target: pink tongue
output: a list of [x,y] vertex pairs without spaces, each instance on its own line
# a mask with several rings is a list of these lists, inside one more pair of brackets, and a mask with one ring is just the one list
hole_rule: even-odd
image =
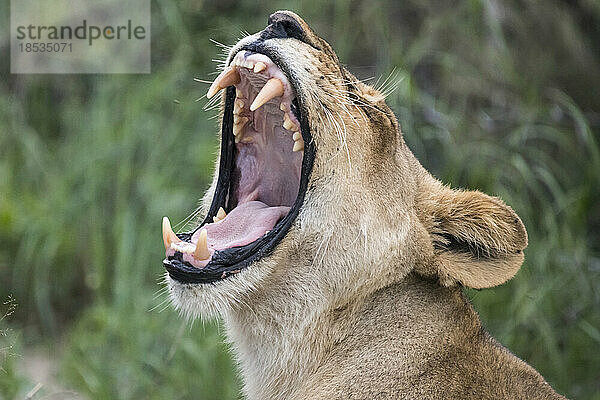
[[[227,248],[246,245],[253,242],[262,236],[274,227],[276,223],[288,213],[291,208],[286,206],[270,207],[259,201],[251,201],[242,204],[233,209],[222,221],[215,223],[208,224],[203,227],[207,230],[208,241],[208,247],[211,252],[215,250],[222,250]],[[193,235],[192,242],[196,243],[200,230]]]

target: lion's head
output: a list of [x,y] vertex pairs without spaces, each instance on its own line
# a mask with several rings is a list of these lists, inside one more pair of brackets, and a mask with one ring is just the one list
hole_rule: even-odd
[[520,267],[527,242],[525,228],[515,213],[500,200],[477,192],[455,191],[442,185],[423,169],[405,144],[396,119],[381,93],[357,79],[343,67],[330,46],[313,32],[304,21],[292,12],[283,11],[272,14],[265,29],[240,41],[231,50],[224,70],[209,89],[209,98],[222,89],[221,149],[213,183],[204,200],[205,218],[192,233],[174,235],[167,219],[163,223],[163,237],[167,251],[165,260],[171,296],[176,306],[188,315],[224,313],[243,307],[254,308],[267,299],[274,311],[290,312],[291,307],[339,306],[350,297],[364,295],[403,278],[411,271],[438,279],[442,285],[461,284],[477,288],[493,286],[510,279]]

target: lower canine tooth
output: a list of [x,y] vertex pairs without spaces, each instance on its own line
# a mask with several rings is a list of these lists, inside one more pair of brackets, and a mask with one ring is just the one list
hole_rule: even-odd
[[279,79],[275,78],[270,78],[266,83],[257,95],[250,107],[250,111],[254,111],[266,103],[273,98],[281,96],[284,94],[284,90],[283,83]]
[[166,250],[170,248],[172,243],[176,243],[180,241],[181,241],[173,231],[169,220],[168,217],[164,217],[162,223],[162,229],[163,239],[164,245]]
[[198,260],[205,260],[210,257],[210,253],[208,249],[207,242],[207,229],[202,229],[199,236],[197,241],[196,248],[193,254],[193,257]]

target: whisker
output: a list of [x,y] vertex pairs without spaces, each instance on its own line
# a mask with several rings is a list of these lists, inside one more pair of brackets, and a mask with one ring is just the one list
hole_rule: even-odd
[[164,311],[169,305],[168,303],[170,299],[168,297],[161,302],[150,309],[149,308],[148,312],[152,312],[156,310],[156,309],[165,305],[165,303],[167,303],[167,307],[164,307],[160,312]]
[[209,42],[210,41],[219,47],[223,48],[224,49],[230,49],[234,47],[232,46],[226,45],[222,43],[221,43],[216,40],[212,38],[209,38]]

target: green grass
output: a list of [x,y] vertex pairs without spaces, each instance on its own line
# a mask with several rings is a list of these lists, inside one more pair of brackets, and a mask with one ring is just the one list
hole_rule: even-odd
[[[160,219],[164,214],[179,223],[192,211],[209,182],[216,148],[216,122],[197,100],[208,88],[192,78],[211,79],[220,51],[208,38],[231,45],[244,29],[252,33],[264,27],[269,12],[290,6],[278,1],[266,9],[249,0],[234,3],[155,0],[153,4],[152,75],[10,75],[6,58],[0,65],[0,290],[0,300],[12,295],[20,305],[12,316],[0,320],[0,350],[9,344],[13,355],[0,354],[0,398],[22,398],[34,386],[17,367],[25,347],[58,348],[59,384],[93,399],[181,398],[238,399],[240,384],[217,322],[186,324],[167,305],[160,283],[162,277]],[[371,2],[334,1],[325,6],[314,0],[300,2],[295,9],[336,49],[340,58],[361,78],[387,75],[396,67],[393,79],[401,81],[388,98],[400,121],[407,142],[425,167],[446,183],[499,195],[519,213],[528,229],[530,242],[523,268],[513,280],[498,288],[468,292],[489,330],[506,346],[535,366],[557,390],[575,399],[600,399],[600,233],[600,100],[595,91],[600,85],[600,6],[590,0],[573,7],[558,1],[501,2],[478,0],[444,3],[383,1],[375,8]],[[0,15],[7,15],[7,4],[1,3]],[[0,48],[7,52],[6,43],[0,36]]]
[[235,368],[226,350],[223,338],[216,324],[195,324],[193,328],[172,313],[148,313],[152,302],[150,298],[133,306],[127,317],[114,312],[113,307],[96,307],[82,318],[70,334],[71,338],[63,363],[64,379],[85,393],[93,393],[95,398],[116,398],[181,399],[188,398],[213,399],[236,398],[238,392]]

